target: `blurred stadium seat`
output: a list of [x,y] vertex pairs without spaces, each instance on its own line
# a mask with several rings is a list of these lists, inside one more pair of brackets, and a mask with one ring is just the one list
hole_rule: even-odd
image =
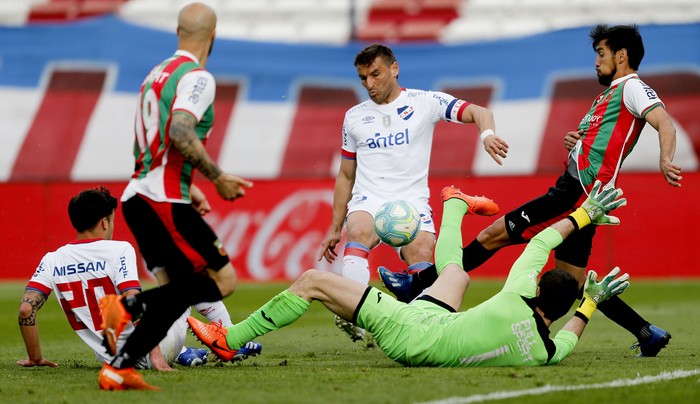
[[[535,34],[553,30],[591,25],[597,23],[675,24],[698,21],[700,17],[700,0],[620,0],[613,2],[606,0],[200,0],[216,9],[219,16],[218,33],[221,37],[265,41],[339,44],[355,39],[365,42],[374,41],[440,41],[446,43],[455,43]],[[69,21],[85,17],[115,13],[129,22],[169,31],[175,30],[177,11],[192,0],[0,0],[0,25],[15,25],[51,21]]]

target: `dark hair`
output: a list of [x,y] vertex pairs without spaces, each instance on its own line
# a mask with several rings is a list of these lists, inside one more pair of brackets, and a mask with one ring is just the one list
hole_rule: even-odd
[[603,40],[607,40],[606,44],[610,48],[613,53],[625,48],[627,52],[629,64],[632,69],[637,71],[645,53],[642,38],[637,25],[621,25],[610,27],[604,24],[600,24],[591,30],[590,35],[594,51],[598,44]]
[[118,200],[110,194],[110,192],[105,186],[100,186],[93,189],[82,191],[71,199],[68,205],[68,213],[72,225],[78,232],[82,232],[94,228],[100,220],[111,215],[118,205]]
[[388,47],[378,43],[373,44],[368,46],[359,52],[356,56],[354,60],[354,66],[367,66],[372,64],[377,57],[383,57],[385,61],[389,65],[396,61],[395,55],[392,50]]
[[537,298],[537,305],[544,314],[549,320],[554,321],[558,319],[567,313],[576,299],[579,289],[578,282],[574,276],[565,270],[559,269],[553,269],[543,274],[539,282],[539,286],[540,292]]

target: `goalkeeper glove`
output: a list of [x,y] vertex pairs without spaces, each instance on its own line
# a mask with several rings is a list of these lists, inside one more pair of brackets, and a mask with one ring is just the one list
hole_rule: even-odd
[[589,196],[578,209],[567,217],[573,222],[577,229],[579,229],[591,223],[598,225],[616,225],[620,223],[617,217],[608,215],[609,212],[619,207],[626,205],[626,198],[620,198],[623,193],[621,189],[615,189],[612,185],[608,184],[601,190],[602,183],[598,180],[596,180]]
[[576,311],[575,315],[583,320],[587,323],[599,304],[610,298],[623,292],[629,285],[629,274],[625,273],[616,279],[615,278],[620,271],[620,267],[615,267],[608,275],[603,278],[601,282],[596,282],[597,278],[596,272],[592,270],[588,272],[586,283],[584,287],[584,295],[580,305]]

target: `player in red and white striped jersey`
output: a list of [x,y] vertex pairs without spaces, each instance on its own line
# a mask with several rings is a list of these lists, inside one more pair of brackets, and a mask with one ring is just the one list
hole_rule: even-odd
[[[564,143],[569,153],[565,170],[546,194],[530,201],[507,213],[481,232],[471,243],[464,247],[463,266],[467,272],[481,265],[502,248],[509,245],[525,243],[545,228],[575,210],[586,198],[596,180],[615,186],[624,159],[631,153],[647,123],[659,132],[659,169],[669,186],[680,187],[682,178],[680,166],[673,161],[676,148],[676,129],[663,103],[654,90],[640,79],[637,72],[644,55],[643,41],[637,26],[616,26],[598,25],[590,32],[593,48],[596,53],[595,66],[599,83],[607,87],[594,101],[576,129],[565,134]],[[600,306],[600,311],[634,335],[638,342],[632,346],[641,348],[640,356],[653,357],[669,343],[670,333],[648,322],[618,297],[614,297]],[[591,226],[566,239],[555,251],[555,266],[575,275],[582,287],[597,226]],[[438,278],[434,265],[417,274],[402,273],[396,274],[384,273],[383,280],[402,301],[410,300]]]

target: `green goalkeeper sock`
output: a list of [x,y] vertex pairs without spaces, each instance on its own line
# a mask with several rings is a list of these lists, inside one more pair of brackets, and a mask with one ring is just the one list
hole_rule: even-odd
[[468,206],[465,202],[459,199],[454,198],[446,200],[443,204],[443,214],[439,237],[436,244],[435,253],[436,267],[438,275],[448,264],[453,263],[463,269],[462,258],[462,234],[461,230],[462,220],[464,216],[467,212]]
[[288,325],[296,321],[306,312],[311,303],[287,290],[285,290],[273,298],[243,321],[227,328],[229,332],[226,337],[227,345],[233,349],[237,349],[255,338]]

